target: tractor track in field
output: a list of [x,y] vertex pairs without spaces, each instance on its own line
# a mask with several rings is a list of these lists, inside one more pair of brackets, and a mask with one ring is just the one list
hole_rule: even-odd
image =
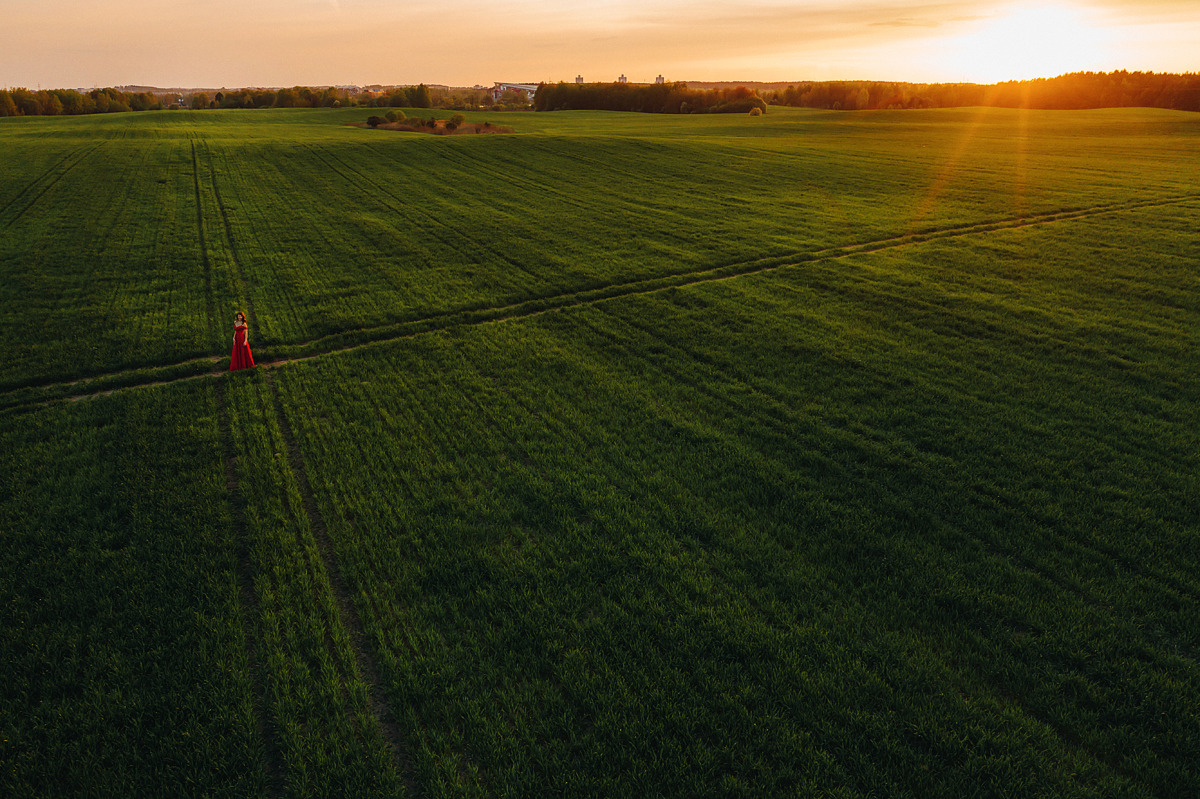
[[368,702],[409,796],[419,796],[420,792],[414,778],[415,770],[409,750],[384,691],[380,671],[367,634],[337,559],[325,520],[316,501],[296,436],[285,412],[279,390],[272,375],[267,372],[265,381],[270,391],[277,423],[285,441],[290,469],[293,474],[317,549],[324,564],[333,598],[343,627],[349,635],[351,649],[367,693]]
[[[890,237],[824,248],[819,250],[752,259],[658,276],[608,284],[502,304],[436,312],[412,319],[332,334],[294,344],[276,346],[276,356],[265,353],[258,360],[259,367],[270,368],[377,345],[445,329],[529,318],[550,312],[612,300],[776,271],[786,268],[873,254],[919,244],[1082,219],[1110,214],[1200,201],[1200,193],[1093,206],[938,228],[930,228]],[[0,391],[0,412],[10,412],[64,400],[81,400],[131,388],[160,386],[223,374],[225,370],[204,367],[223,361],[226,356],[206,356],[145,368],[141,380],[134,377],[135,370],[121,370],[69,381],[31,383]],[[197,211],[207,288],[212,286],[201,210]],[[154,373],[190,367],[195,371],[158,380]],[[216,330],[210,290],[207,312],[211,329]],[[199,199],[198,159],[194,175]]]
[[[102,142],[83,152],[76,152],[66,155],[36,179],[29,184],[0,209],[0,216],[6,214],[10,208],[17,204],[25,194],[33,190],[35,186],[45,181],[40,190],[15,214],[0,228],[6,230],[18,221],[44,195],[88,157],[107,142]],[[52,174],[70,160],[68,165],[56,174]]]
[[193,179],[197,220],[197,232],[201,250],[204,283],[205,309],[207,330],[209,341],[216,341],[216,322],[213,292],[211,260],[209,256],[204,220],[199,171],[199,165],[195,142],[191,141],[191,151],[193,170]]
[[[410,796],[418,796],[411,758],[382,689],[378,666],[334,553],[325,521],[316,503],[299,448],[286,415],[272,374],[265,373],[274,411],[287,449],[289,465],[300,493],[302,506],[329,579],[334,603],[343,626],[350,636],[351,650],[367,692],[368,703]],[[273,798],[287,794],[288,775],[273,714],[269,712],[270,701],[266,677],[260,669],[258,650],[263,639],[254,620],[261,617],[261,608],[255,585],[249,542],[243,533],[236,536],[239,594],[245,616],[244,629],[245,646],[252,682],[257,726],[263,743],[268,795]],[[226,247],[232,267],[230,276],[251,321],[255,317],[229,215],[220,188],[211,151],[205,146],[202,158],[194,140],[191,146],[198,230],[201,241],[205,274],[206,306],[211,335],[216,335],[215,298],[202,202],[204,189],[209,189],[219,214],[224,240],[218,235],[217,245]],[[247,530],[244,499],[241,490],[225,380],[216,382],[218,424],[226,468],[226,484],[235,530]],[[219,375],[225,370],[212,370],[174,380],[157,381],[159,385]],[[197,359],[198,363],[220,364],[224,358]],[[201,175],[202,161],[208,173],[204,179]]]
[[[4,215],[7,211],[37,186],[45,181],[65,163],[78,155],[78,151],[72,151],[63,156],[20,190],[7,202],[0,206],[0,216]],[[7,223],[11,224],[27,210],[28,206]],[[47,188],[56,181],[51,180]]]
[[250,551],[251,545],[246,536],[245,501],[241,491],[226,388],[223,383],[218,383],[216,389],[219,432],[226,472],[226,487],[234,526],[239,600],[242,608],[243,638],[252,688],[252,699],[258,732],[263,744],[268,797],[280,797],[286,793],[286,775],[277,732],[268,709],[271,703],[259,653],[261,637],[256,620],[261,619],[261,607],[254,585],[254,573]]
[[[259,652],[263,639],[259,627],[262,616],[261,605],[254,584],[254,568],[250,551],[251,543],[246,537],[245,500],[241,490],[226,383],[218,381],[215,390],[219,433],[226,473],[226,490],[234,527],[234,546],[236,551],[238,592],[243,615],[243,639],[252,686],[252,699],[257,730],[262,741],[267,795],[273,798],[285,795],[287,787],[287,775],[274,716],[269,710],[271,703],[267,678],[260,664]],[[204,218],[200,164],[195,140],[191,140],[191,151],[197,219],[197,232],[201,246],[205,291],[205,310],[210,340],[215,340],[217,335],[211,261]]]
[[227,207],[222,197],[215,167],[212,161],[211,151],[205,148],[205,163],[208,173],[207,180],[201,181],[201,163],[195,140],[191,145],[194,191],[197,210],[197,227],[200,242],[204,274],[206,314],[210,340],[218,340],[218,322],[216,314],[216,302],[213,286],[213,269],[209,249],[203,209],[203,188],[209,188],[221,221],[225,247],[233,267],[231,277],[250,322],[256,319],[252,300],[246,284],[243,267],[229,217]]
[[[234,269],[234,279],[237,284],[238,292],[249,320],[255,320],[255,312],[252,299],[245,280],[244,269],[234,235],[227,208],[222,197],[215,167],[213,163],[211,150],[206,147],[206,158],[209,174],[208,182],[213,192],[215,203],[222,221],[225,240]],[[193,154],[195,150],[193,143]]]

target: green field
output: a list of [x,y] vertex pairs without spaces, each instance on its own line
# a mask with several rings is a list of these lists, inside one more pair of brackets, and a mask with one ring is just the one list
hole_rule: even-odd
[[[1165,111],[1028,112],[994,109],[843,113],[774,108],[762,118],[576,113],[476,115],[515,134],[443,137],[349,127],[361,110],[156,112],[0,121],[0,796],[836,796],[1189,797],[1200,791],[1200,115]],[[226,374],[235,311],[246,310],[258,370]]]

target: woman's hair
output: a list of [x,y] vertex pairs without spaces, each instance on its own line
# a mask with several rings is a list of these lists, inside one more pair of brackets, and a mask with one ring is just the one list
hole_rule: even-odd
[[235,315],[235,322],[240,316],[243,321],[246,318],[244,312],[240,311],[238,311]]

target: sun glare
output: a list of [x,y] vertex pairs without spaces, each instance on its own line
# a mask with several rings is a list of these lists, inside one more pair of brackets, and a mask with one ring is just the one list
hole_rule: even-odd
[[993,17],[972,21],[964,32],[949,39],[946,50],[952,79],[983,83],[1057,76],[1069,72],[1106,70],[1111,56],[1110,36],[1087,12],[1075,6],[1060,4],[1036,4],[1010,7]]

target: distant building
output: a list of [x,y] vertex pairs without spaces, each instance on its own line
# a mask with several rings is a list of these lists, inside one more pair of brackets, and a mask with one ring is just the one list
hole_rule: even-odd
[[577,75],[575,82],[577,84],[582,84],[584,81],[582,75]]
[[660,74],[656,78],[655,83],[661,85],[661,84],[665,84],[665,80],[664,76]]
[[505,91],[513,90],[523,92],[531,103],[538,88],[537,84],[526,84],[506,83],[496,82],[491,92],[494,101],[498,101]]
[[627,79],[625,75],[623,73],[618,79],[618,83],[623,84],[627,83]]

